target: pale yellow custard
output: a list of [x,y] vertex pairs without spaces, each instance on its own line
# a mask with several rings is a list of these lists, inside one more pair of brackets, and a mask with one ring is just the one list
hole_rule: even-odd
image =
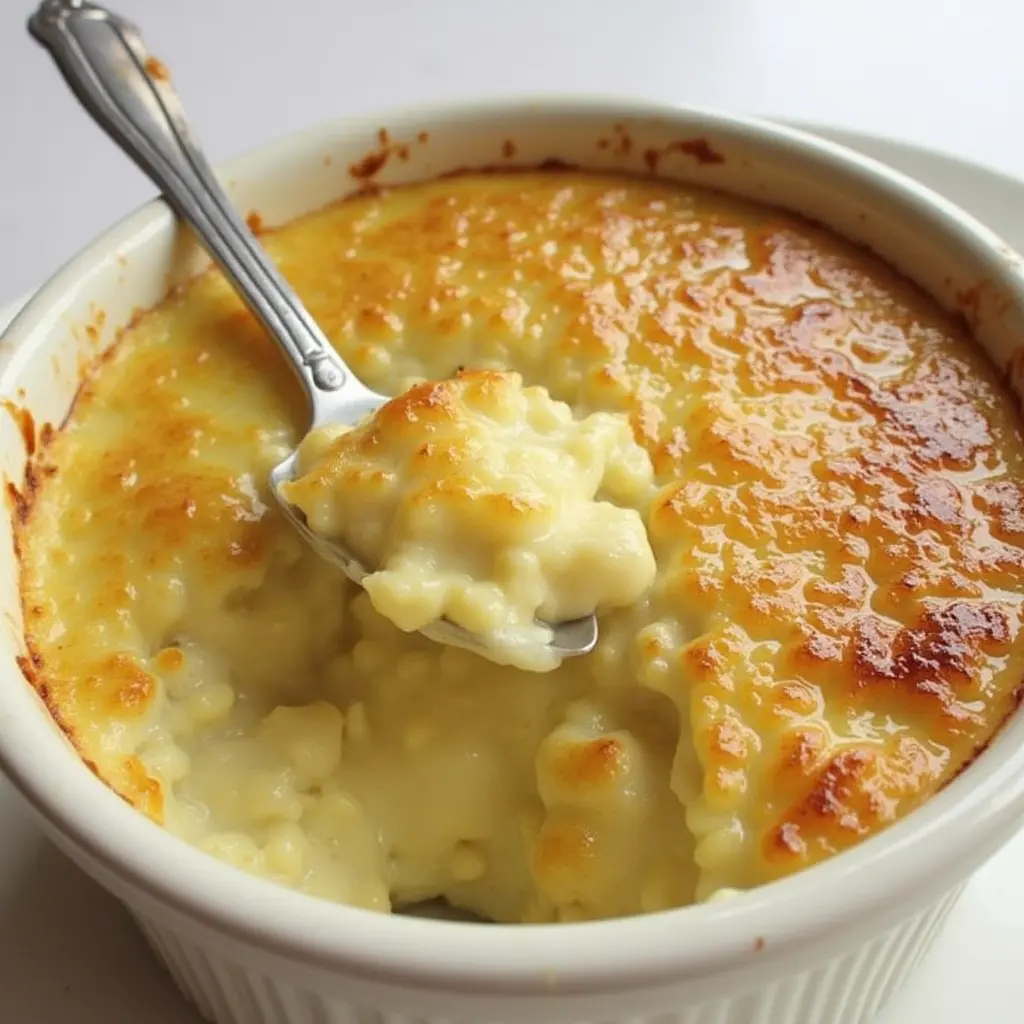
[[[86,382],[68,423],[41,454],[19,539],[31,679],[97,772],[129,800],[180,837],[243,869],[321,896],[379,910],[434,896],[501,922],[577,920],[658,910],[761,884],[838,853],[917,807],[973,758],[1016,705],[1024,669],[1024,444],[1013,401],[963,329],[871,255],[785,213],[655,179],[540,172],[469,175],[351,198],[268,235],[266,244],[339,351],[370,388],[392,396],[469,371],[512,371],[567,405],[578,425],[594,414],[628,417],[633,441],[615,441],[637,475],[613,501],[645,525],[657,568],[652,586],[630,586],[626,605],[601,611],[598,650],[543,674],[508,668],[395,627],[337,570],[308,549],[268,494],[268,472],[305,435],[304,401],[277,352],[218,274],[206,274],[139,319]],[[612,569],[595,561],[592,598],[609,606]],[[635,441],[654,469],[651,485],[630,447]]]
[[550,671],[561,661],[550,649],[551,625],[637,602],[653,582],[656,568],[640,513],[651,507],[654,475],[647,452],[635,442],[626,416],[598,412],[576,421],[567,405],[553,401],[543,388],[524,388],[519,374],[494,371],[463,371],[450,380],[417,385],[391,401],[354,429],[333,425],[312,431],[299,448],[299,478],[280,487],[282,496],[301,511],[313,531],[353,552],[371,571],[362,583],[375,609],[404,631],[416,631],[443,618],[481,637],[489,659],[533,671]]

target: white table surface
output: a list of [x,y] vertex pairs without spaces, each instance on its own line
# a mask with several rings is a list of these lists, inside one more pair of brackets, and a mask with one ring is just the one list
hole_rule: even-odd
[[[150,49],[167,63],[200,136],[215,161],[235,155],[259,142],[328,118],[433,98],[513,92],[594,91],[634,95],[842,124],[958,151],[1024,176],[1024,4],[1010,0],[560,0],[109,0],[142,27]],[[77,107],[46,55],[28,38],[22,25],[36,0],[0,0],[0,302],[38,285],[69,254],[154,190]]]
[[[584,91],[626,94],[834,123],[952,150],[1024,177],[1024,5],[1012,0],[862,0],[855,4],[818,0],[371,0],[119,0],[118,8],[142,26],[151,49],[166,62],[202,139],[215,162],[279,134],[331,117],[434,98],[516,92]],[[0,0],[0,305],[38,284],[68,255],[154,190],[79,111],[50,62],[22,30],[33,0]],[[119,1020],[169,1024],[194,1019],[169,992],[169,986],[132,931],[117,926],[123,912],[28,827],[0,835],[0,858],[9,870],[0,900],[0,1022],[54,1024],[99,1021],[89,1010],[108,978],[78,968],[84,943],[118,966],[125,988],[118,998]],[[999,915],[1006,954],[971,966],[950,962],[947,969],[964,972],[964,999],[947,1024],[961,1024],[989,977],[1011,973],[1024,935],[1024,909],[1006,906]],[[89,935],[62,926],[60,908],[63,897],[76,903],[75,921],[91,920]],[[992,876],[971,898],[997,902],[1009,878]],[[49,984],[30,992],[15,980],[52,964]],[[11,822],[13,793],[0,785],[0,812]],[[999,870],[1017,875],[1024,862],[1022,854],[1001,860]],[[1024,973],[1016,1003],[1024,1003]]]

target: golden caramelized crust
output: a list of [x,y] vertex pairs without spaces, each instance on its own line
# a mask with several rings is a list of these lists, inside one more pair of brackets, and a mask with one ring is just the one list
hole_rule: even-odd
[[[789,215],[663,181],[543,172],[454,178],[350,199],[296,222],[267,239],[271,250],[335,345],[372,389],[407,396],[388,407],[387,434],[444,489],[458,477],[458,450],[422,451],[424,421],[443,431],[453,387],[458,370],[512,371],[583,416],[622,412],[654,466],[655,488],[641,511],[658,566],[654,585],[640,601],[602,615],[599,649],[542,676],[495,665],[397,630],[291,534],[267,495],[266,471],[300,437],[304,417],[288,373],[219,277],[208,274],[129,330],[43,458],[50,465],[21,537],[28,638],[52,704],[104,778],[177,833],[233,864],[320,895],[376,908],[439,895],[495,920],[569,920],[657,910],[774,879],[840,851],[912,810],[972,759],[1015,705],[1024,667],[1024,445],[1012,401],[967,336],[912,287],[867,254]],[[531,521],[537,509],[504,498],[495,522]],[[484,391],[503,376],[469,375]]]
[[[204,699],[229,712],[237,677],[287,694],[287,678],[319,664],[342,620],[344,584],[327,573],[275,513],[266,489],[267,472],[300,435],[301,397],[280,381],[278,356],[219,279],[210,274],[134,328],[81,391],[76,414],[42,458],[60,471],[46,480],[22,542],[26,625],[29,639],[43,659],[48,696],[102,775],[133,800],[142,774],[121,765],[127,751],[145,750],[150,730],[169,698],[174,715],[186,707],[199,718]],[[267,636],[266,650],[252,649],[253,628]]]
[[551,671],[560,661],[550,648],[550,625],[637,602],[653,581],[656,567],[639,510],[649,507],[653,482],[649,455],[634,441],[627,418],[597,412],[577,422],[568,406],[553,401],[542,387],[524,388],[518,373],[462,371],[450,380],[415,385],[351,429],[331,424],[311,432],[300,448],[298,478],[281,486],[281,495],[302,512],[311,530],[353,552],[370,571],[363,584],[375,608],[404,631],[415,631],[444,618],[483,638],[490,660],[534,671]]

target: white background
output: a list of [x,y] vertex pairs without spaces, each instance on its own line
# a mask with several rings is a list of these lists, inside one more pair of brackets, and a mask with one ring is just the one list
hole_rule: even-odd
[[[151,50],[167,63],[196,128],[215,162],[263,141],[322,120],[415,100],[509,92],[598,91],[828,121],[953,149],[1024,176],[1024,4],[1010,0],[110,0],[141,27]],[[45,54],[24,34],[23,23],[35,0],[0,0],[0,301],[34,287],[71,253],[153,190],[78,108]]]
[[[453,0],[120,0],[119,9],[142,26],[149,46],[168,66],[200,136],[215,162],[318,120],[428,99],[516,92],[598,92],[686,102],[839,124],[953,150],[1024,177],[1024,5],[1009,0]],[[178,1001],[118,908],[41,840],[0,782],[0,1022],[6,1024],[190,1023],[198,1019]],[[47,57],[23,32],[31,0],[0,0],[0,305],[38,284],[77,248],[153,191],[78,108]],[[1024,914],[1024,845],[1020,841],[972,886],[931,960],[929,976],[963,981],[929,1009],[930,1024],[1020,1020],[1024,1009]],[[987,940],[973,948],[955,939],[957,922],[985,914]],[[886,1024],[915,1019],[922,992],[912,988],[885,1017]]]

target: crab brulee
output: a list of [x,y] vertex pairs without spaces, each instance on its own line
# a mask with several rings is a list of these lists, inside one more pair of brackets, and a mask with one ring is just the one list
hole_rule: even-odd
[[[335,346],[368,386],[395,399],[350,431],[308,437],[290,497],[323,534],[346,539],[375,569],[362,590],[305,545],[268,493],[268,473],[307,432],[304,398],[277,352],[218,272],[205,273],[136,321],[90,371],[67,423],[39,453],[17,535],[31,679],[94,771],[140,811],[213,856],[284,885],[379,912],[436,898],[495,922],[571,921],[652,912],[760,885],[840,852],[913,810],[973,759],[1015,707],[1024,670],[1024,440],[1013,400],[960,323],[869,253],[791,214],[660,179],[544,170],[465,175],[353,196],[265,236],[267,246]],[[538,673],[433,643],[414,630],[439,615],[505,639],[598,608],[598,649]]]

